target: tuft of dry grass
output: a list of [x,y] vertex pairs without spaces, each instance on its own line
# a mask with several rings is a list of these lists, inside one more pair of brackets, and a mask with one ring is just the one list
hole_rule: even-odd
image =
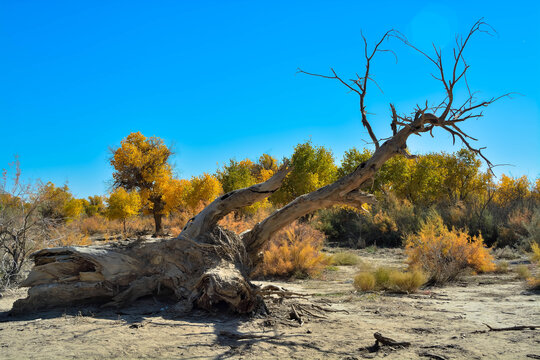
[[388,288],[390,283],[390,279],[391,273],[396,270],[388,267],[382,266],[377,268],[373,272],[377,283],[380,288],[383,289]]
[[354,278],[353,285],[357,290],[366,291],[371,291],[375,289],[376,284],[376,280],[374,275],[370,272],[359,272]]
[[392,269],[387,267],[379,267],[372,271],[363,271],[356,275],[353,282],[354,287],[358,290],[366,291],[379,290],[384,290],[401,293],[409,293],[414,292],[427,282],[427,277],[425,273],[417,268],[410,271],[400,271],[396,269]]
[[329,261],[331,265],[344,266],[349,266],[356,265],[360,263],[360,260],[358,256],[353,253],[349,252],[339,252],[334,254],[333,254],[329,257]]
[[501,261],[497,263],[494,272],[500,274],[505,274],[509,272],[509,263],[506,261]]
[[517,277],[518,278],[524,280],[525,280],[531,277],[531,273],[527,265],[519,265],[515,270]]
[[389,284],[389,290],[397,292],[401,292],[410,293],[414,292],[419,289],[422,285],[426,283],[427,277],[423,271],[419,270],[413,270],[405,272],[398,271],[394,271],[390,273]]

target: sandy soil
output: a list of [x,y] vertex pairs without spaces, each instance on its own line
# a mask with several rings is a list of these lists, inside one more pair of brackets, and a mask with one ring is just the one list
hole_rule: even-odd
[[[358,269],[344,266],[335,271],[327,271],[321,279],[271,283],[308,296],[303,298],[287,299],[280,304],[269,302],[272,315],[251,318],[197,311],[181,317],[170,312],[166,304],[151,298],[139,302],[131,308],[120,311],[104,310],[94,307],[48,311],[14,318],[6,315],[14,300],[25,295],[23,290],[4,293],[0,301],[0,359],[49,359],[66,358],[89,359],[115,358],[216,359],[353,359],[374,358],[403,359],[540,359],[540,330],[488,332],[484,323],[498,328],[519,325],[540,325],[540,310],[538,294],[527,292],[523,281],[516,280],[514,274],[495,274],[463,278],[461,282],[441,288],[427,288],[415,294],[405,295],[371,293],[363,294],[354,292],[351,279]],[[387,264],[402,265],[404,258],[401,250],[379,250],[374,253],[360,251],[362,258],[374,265]],[[367,349],[375,343],[374,332],[399,341],[411,342],[411,346],[402,348],[384,346],[374,353]],[[288,319],[292,304],[309,310],[312,314],[303,316],[304,324]],[[334,311],[321,311],[318,307]]]

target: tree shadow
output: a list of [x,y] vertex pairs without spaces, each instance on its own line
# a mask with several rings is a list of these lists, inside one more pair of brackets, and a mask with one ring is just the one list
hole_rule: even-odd
[[[277,347],[283,347],[290,351],[293,348],[314,350],[319,353],[321,357],[335,356],[346,356],[351,354],[337,349],[328,350],[322,348],[311,340],[308,333],[290,332],[287,327],[279,329],[262,327],[260,331],[253,332],[242,330],[243,326],[252,324],[258,320],[263,319],[263,315],[248,316],[226,311],[212,312],[195,308],[187,314],[179,314],[172,311],[175,303],[150,296],[138,300],[133,305],[121,309],[101,308],[95,305],[82,305],[65,308],[56,308],[29,313],[12,315],[8,312],[0,312],[0,323],[12,323],[36,321],[66,317],[76,319],[90,318],[117,321],[116,325],[127,331],[134,331],[149,324],[153,326],[180,327],[194,327],[193,332],[179,334],[175,336],[186,338],[186,343],[178,347],[180,351],[188,352],[192,349],[208,346],[223,349],[223,351],[213,359],[220,360],[243,355],[252,351],[256,351],[255,346],[265,343]],[[111,325],[96,325],[96,327],[76,334],[74,338],[86,336]],[[216,340],[206,342],[193,340],[198,336],[210,336]],[[201,327],[209,327],[208,331],[201,331]],[[207,355],[200,358],[208,358]]]

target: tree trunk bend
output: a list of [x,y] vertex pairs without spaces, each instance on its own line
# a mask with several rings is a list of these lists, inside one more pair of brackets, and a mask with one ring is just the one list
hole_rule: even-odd
[[375,201],[373,196],[360,191],[362,184],[371,179],[384,162],[404,149],[407,137],[414,131],[409,127],[403,129],[379,148],[370,160],[360,165],[356,170],[333,183],[308,194],[302,195],[244,233],[236,234],[217,226],[217,222],[228,213],[262,200],[277,190],[291,169],[286,164],[271,178],[265,182],[230,192],[218,198],[190,220],[177,238],[115,243],[101,246],[52,248],[40,250],[31,256],[35,264],[22,286],[29,287],[28,297],[15,302],[12,312],[17,313],[87,302],[119,307],[126,305],[143,296],[155,293],[165,294],[177,300],[179,310],[188,311],[193,306],[209,309],[224,305],[239,313],[249,313],[262,303],[257,287],[250,282],[249,274],[261,259],[260,254],[265,244],[275,232],[299,218],[315,210],[341,204],[357,206]]

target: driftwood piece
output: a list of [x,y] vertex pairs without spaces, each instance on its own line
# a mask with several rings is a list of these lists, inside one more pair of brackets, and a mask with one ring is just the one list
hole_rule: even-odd
[[425,357],[436,360],[448,360],[448,358],[447,357],[442,355],[436,354],[429,352],[426,351],[418,353],[419,356]]
[[373,334],[377,342],[379,342],[381,345],[395,347],[407,347],[411,345],[411,343],[409,342],[400,342],[390,338],[383,336],[381,333],[377,332]]
[[508,327],[504,327],[496,328],[498,327],[493,327],[485,323],[482,325],[484,325],[489,328],[486,330],[477,330],[472,333],[485,333],[490,332],[511,331],[533,330],[535,330],[540,329],[540,326],[536,325],[521,325]]
[[242,340],[245,339],[275,339],[280,337],[284,334],[283,333],[278,335],[269,335],[249,334],[245,334],[227,331],[220,331],[219,334],[221,336],[225,336],[234,339]]
[[376,339],[374,345],[361,348],[358,350],[365,350],[371,353],[379,351],[382,346],[386,346],[394,348],[398,348],[407,347],[412,344],[408,342],[400,342],[390,338],[383,336],[380,332],[376,332],[373,334]]

